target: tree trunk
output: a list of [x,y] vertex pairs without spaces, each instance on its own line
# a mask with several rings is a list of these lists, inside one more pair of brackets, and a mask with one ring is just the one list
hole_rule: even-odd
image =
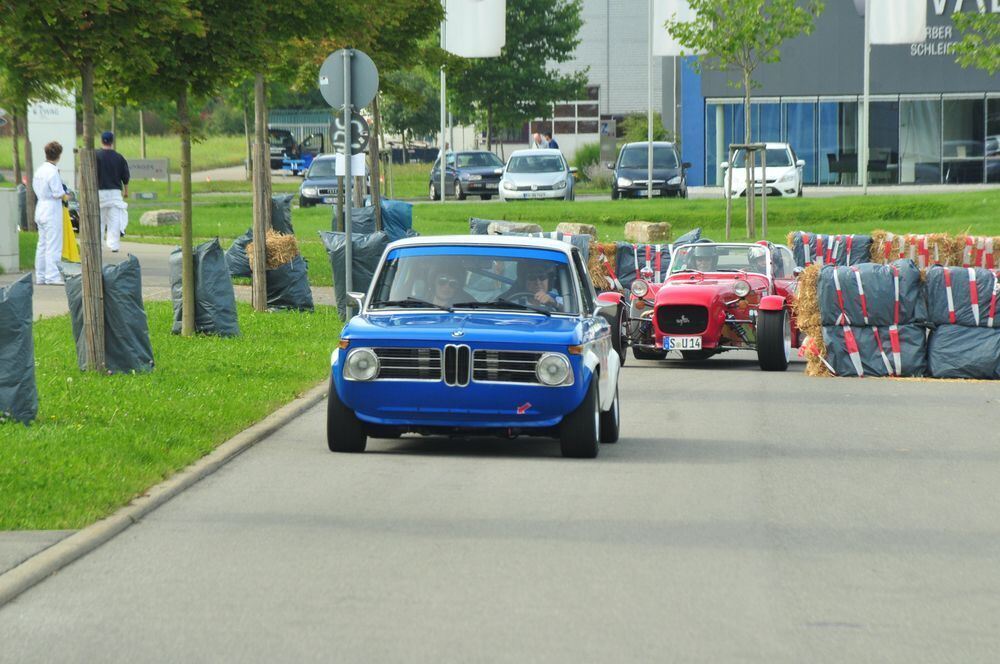
[[[746,224],[747,237],[751,239],[755,237],[755,174],[754,169],[755,155],[748,150],[745,150],[746,179],[747,185],[746,193],[747,199]],[[745,121],[744,144],[750,144],[752,137],[750,94],[750,72],[744,69],[744,86],[745,92],[744,101]]]
[[32,148],[29,135],[29,123],[27,109],[27,104],[23,109],[23,122],[24,136],[23,140],[25,168],[27,184],[26,199],[26,211],[27,215],[28,229],[32,231],[37,231],[37,226],[35,222],[36,197],[33,189],[32,182],[34,171]]
[[140,109],[139,112],[139,123],[140,145],[140,159],[147,159],[146,144],[146,137],[144,125],[144,110]]
[[[100,233],[100,212],[96,173],[94,98],[94,66],[92,62],[86,62],[81,69],[83,105],[83,147],[80,152],[80,245],[82,280],[83,330],[86,350],[85,357],[85,369],[103,372],[105,368],[105,345],[101,242]],[[63,153],[68,158],[73,159],[72,146],[66,146]]]
[[489,106],[487,110],[487,150],[490,151],[492,150],[492,139],[493,131],[492,133],[493,121],[493,111],[492,106]]
[[110,131],[117,136],[117,127],[116,129],[117,121],[117,106],[113,104],[111,111],[111,126]]
[[369,156],[371,163],[371,187],[372,203],[375,209],[376,232],[383,230],[381,207],[381,188],[380,174],[381,174],[379,133],[381,128],[380,115],[377,94],[372,102],[372,109],[374,126],[371,132],[371,142],[369,148]]
[[13,171],[15,186],[22,183],[22,174],[19,145],[20,135],[20,124],[21,120],[19,115],[16,111],[12,111],[12,120],[11,124],[12,138],[12,149]]
[[266,232],[271,226],[271,189],[269,144],[267,140],[266,123],[266,100],[264,74],[259,72],[255,78],[255,131],[253,181],[253,232],[254,250],[251,258],[252,280],[252,300],[254,309],[259,312],[264,312],[267,308],[266,275]]
[[253,143],[251,136],[251,126],[248,94],[245,84],[241,84],[242,102],[246,147],[246,179],[251,182],[253,171],[253,151],[252,147]]
[[179,95],[177,103],[181,148],[180,164],[181,174],[182,217],[181,222],[182,274],[182,319],[181,336],[193,336],[195,332],[195,291],[193,257],[192,179],[191,172],[191,122],[188,101],[188,92],[185,88]]

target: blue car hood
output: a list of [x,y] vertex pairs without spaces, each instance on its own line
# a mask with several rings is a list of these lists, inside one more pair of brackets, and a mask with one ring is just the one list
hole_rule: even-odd
[[[473,345],[505,345],[529,348],[550,345],[560,346],[578,344],[581,338],[581,321],[575,317],[476,312],[429,313],[398,313],[372,314],[352,319],[344,331],[343,336],[365,342],[373,341],[386,342],[390,345],[405,345],[409,343],[463,343]],[[458,337],[454,332],[462,332]]]

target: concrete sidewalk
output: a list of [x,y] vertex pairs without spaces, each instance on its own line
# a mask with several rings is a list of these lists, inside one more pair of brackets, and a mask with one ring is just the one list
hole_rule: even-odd
[[[120,251],[114,254],[105,248],[102,258],[105,263],[115,264],[127,260],[129,255],[135,255],[141,265],[144,301],[170,300],[169,257],[176,246],[171,244],[152,244],[132,242],[122,242]],[[45,285],[36,285],[34,289],[33,305],[35,319],[65,314],[69,312],[65,288],[61,286]],[[313,299],[316,304],[333,305],[335,301],[332,287],[312,287]],[[246,285],[234,285],[234,290],[237,300],[247,302],[252,300],[251,286]],[[0,286],[7,285],[21,278],[24,273],[0,274]]]

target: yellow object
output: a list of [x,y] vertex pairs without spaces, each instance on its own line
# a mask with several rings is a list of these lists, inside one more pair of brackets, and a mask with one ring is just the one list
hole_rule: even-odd
[[79,263],[81,260],[79,250],[77,245],[75,233],[73,229],[68,208],[63,207],[63,236],[62,259],[67,262],[72,262]]

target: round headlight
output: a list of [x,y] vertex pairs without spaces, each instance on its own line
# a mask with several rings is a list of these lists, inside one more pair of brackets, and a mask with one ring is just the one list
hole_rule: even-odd
[[630,178],[618,177],[617,183],[619,187],[627,187],[632,186],[633,182]]
[[750,284],[746,281],[742,280],[738,280],[733,284],[734,292],[737,296],[742,298],[749,294],[751,289]]
[[352,380],[363,381],[369,381],[374,379],[377,375],[379,371],[379,362],[377,357],[373,351],[369,348],[358,348],[349,353],[346,360],[345,371],[345,377]]
[[541,383],[548,386],[555,386],[565,383],[570,374],[570,365],[568,360],[564,355],[552,353],[542,355],[536,366],[536,375]]
[[307,197],[315,197],[319,194],[317,188],[313,187],[302,187],[301,194]]
[[649,287],[647,283],[640,279],[636,279],[632,284],[630,289],[633,295],[641,298],[646,296],[649,291]]

